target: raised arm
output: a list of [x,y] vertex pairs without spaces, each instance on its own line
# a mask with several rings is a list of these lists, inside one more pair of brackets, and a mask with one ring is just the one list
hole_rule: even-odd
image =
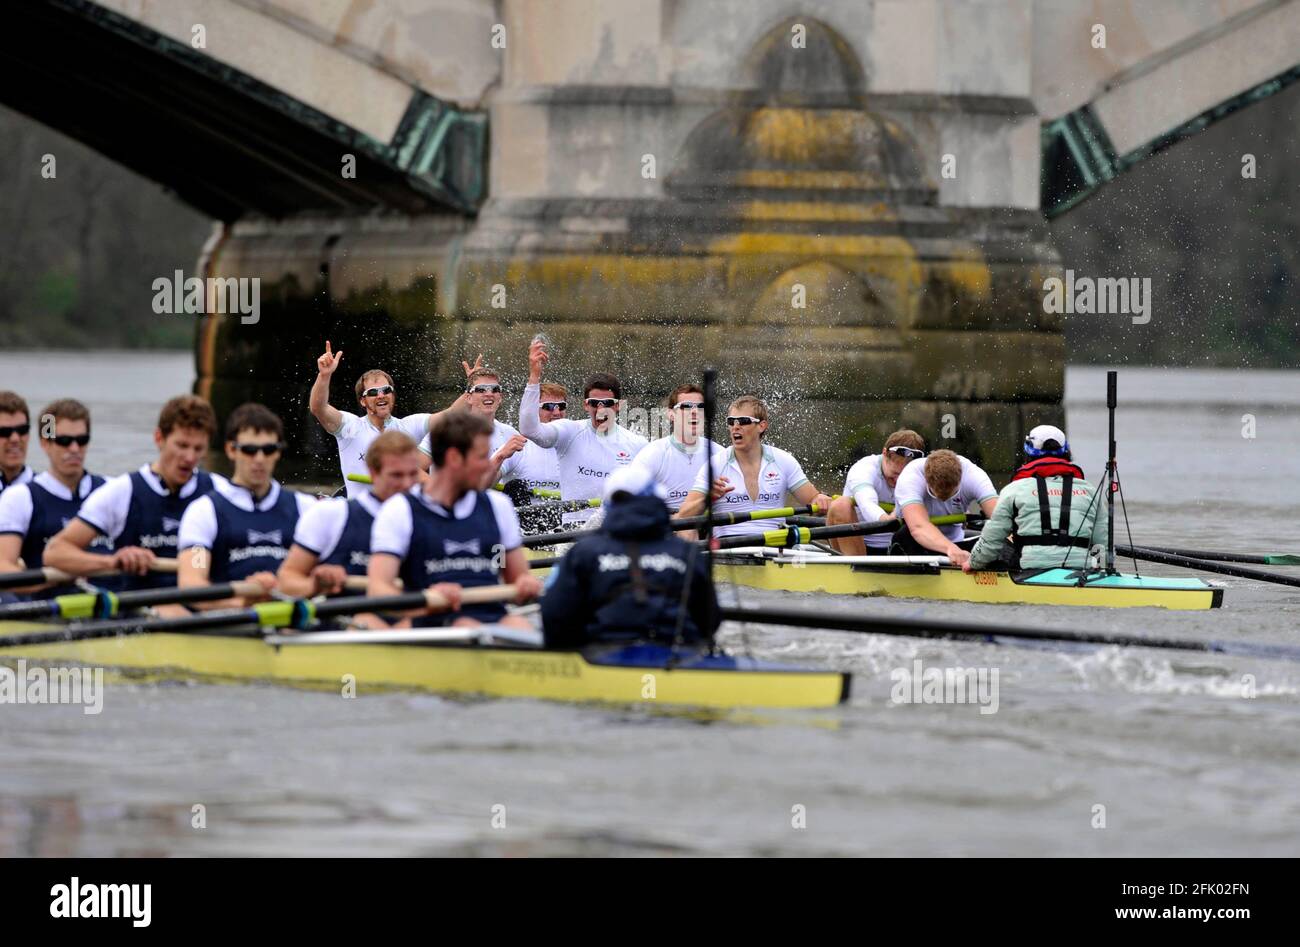
[[325,353],[319,356],[317,361],[318,373],[310,392],[309,407],[312,414],[330,435],[336,434],[343,422],[340,411],[329,404],[329,393],[330,381],[343,355],[342,350],[333,354],[330,343],[327,339]]

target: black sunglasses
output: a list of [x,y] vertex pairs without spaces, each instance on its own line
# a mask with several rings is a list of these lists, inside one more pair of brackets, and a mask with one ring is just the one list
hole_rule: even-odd
[[600,399],[592,398],[586,398],[585,403],[591,407],[597,407],[610,408],[617,405],[618,400],[614,398],[604,398]]
[[750,416],[726,416],[726,422],[727,426],[735,426],[733,425],[746,426],[762,423],[760,419]]
[[470,393],[500,393],[502,389],[499,384],[479,384],[472,386],[469,390]]
[[283,443],[275,443],[255,444],[246,443],[235,445],[237,450],[246,456],[253,457],[260,452],[265,455],[268,456],[281,452],[286,445]]
[[542,409],[558,412],[563,412],[567,410],[567,403],[563,402],[543,402],[538,406]]
[[374,397],[379,395],[390,394],[394,392],[393,386],[389,385],[367,388],[362,393],[362,397]]
[[18,425],[0,427],[0,440],[6,439],[15,434],[22,436],[28,435],[31,425],[29,423]]
[[903,446],[895,446],[887,448],[887,451],[909,459],[918,459],[925,456],[924,451]]
[[51,441],[61,447],[68,447],[75,443],[80,446],[87,446],[91,439],[89,434],[83,434],[81,435],[57,435],[46,438],[46,440]]

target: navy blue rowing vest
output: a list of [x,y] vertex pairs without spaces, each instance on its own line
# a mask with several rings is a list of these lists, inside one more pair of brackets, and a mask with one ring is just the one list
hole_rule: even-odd
[[[48,491],[33,480],[27,484],[32,502],[31,520],[21,546],[21,556],[28,569],[43,567],[43,551],[49,540],[66,526],[75,517],[84,499],[74,493],[71,499],[64,499]],[[114,551],[113,542],[100,535],[91,544],[90,551],[107,555]],[[74,585],[69,584],[51,588],[36,594],[37,598],[47,598],[78,591]],[[97,577],[94,584],[102,588],[116,589],[120,581],[119,577]],[[91,475],[91,487],[87,496],[106,481],[103,477]]]
[[[138,470],[130,475],[132,492],[123,530],[116,540],[116,547],[121,548],[135,546],[151,550],[160,558],[173,558],[177,552],[177,538],[180,519],[190,503],[212,490],[213,482],[210,474],[198,470],[193,474],[196,484],[194,491],[184,498],[176,494],[161,496],[155,492]],[[176,586],[175,574],[151,573],[144,576],[123,576],[123,590],[151,589]]]
[[213,584],[239,580],[261,571],[275,572],[287,556],[299,514],[296,494],[282,487],[276,503],[269,508],[257,511],[247,511],[235,505],[218,491],[213,490],[209,495],[216,511],[217,529],[209,577]]
[[[461,519],[435,512],[415,496],[404,494],[412,514],[412,532],[408,553],[402,564],[401,575],[406,590],[424,589],[441,582],[452,582],[466,588],[500,584],[499,571],[504,563],[500,532],[487,495],[480,491],[471,515]],[[416,627],[439,626],[462,616],[485,622],[498,622],[507,612],[503,604],[490,603],[463,607],[459,612],[415,617],[412,623]]]
[[348,513],[344,528],[334,548],[329,555],[321,560],[321,564],[336,565],[343,566],[349,575],[364,576],[367,572],[370,556],[371,531],[374,519],[370,512],[356,499],[347,500]]

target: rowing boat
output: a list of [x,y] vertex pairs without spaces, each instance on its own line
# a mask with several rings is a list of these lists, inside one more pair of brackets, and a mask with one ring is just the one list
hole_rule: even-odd
[[[419,632],[369,634],[394,640],[366,642],[367,633],[310,633],[264,637],[225,630],[214,633],[148,633],[34,644],[0,644],[0,659],[24,658],[47,663],[70,663],[151,672],[175,679],[263,681],[338,689],[349,674],[360,691],[398,688],[457,695],[708,708],[825,708],[847,700],[851,675],[775,664],[747,657],[688,653],[669,670],[669,649],[652,645],[616,646],[586,653],[515,647],[467,647],[419,642]],[[0,636],[51,630],[50,624],[0,621]]]
[[1081,578],[1079,571],[1061,568],[1018,573],[991,570],[968,573],[946,564],[944,557],[860,557],[802,553],[796,550],[755,550],[714,556],[714,576],[717,581],[773,590],[913,598],[981,603],[1061,605],[1104,607],[1157,607],[1182,610],[1199,610],[1221,607],[1223,590],[1194,577],[1159,577],[1093,572]]

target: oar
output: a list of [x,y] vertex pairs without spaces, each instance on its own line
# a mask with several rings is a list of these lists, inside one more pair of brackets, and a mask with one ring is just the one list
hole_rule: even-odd
[[1212,552],[1153,546],[1143,546],[1138,548],[1159,553],[1209,561],[1232,562],[1251,564],[1292,566],[1300,564],[1300,554],[1277,553],[1252,554],[1228,552]]
[[229,583],[180,589],[173,587],[116,593],[104,590],[93,592],[65,594],[50,599],[13,603],[0,606],[0,620],[29,619],[53,619],[76,620],[93,618],[106,619],[122,614],[127,611],[160,605],[212,601],[239,596],[258,596],[264,593],[262,586],[249,582]]
[[910,637],[963,640],[991,643],[1015,643],[1019,641],[1054,641],[1101,646],[1135,647],[1221,653],[1238,656],[1300,660],[1300,647],[1260,643],[1126,635],[1113,633],[1009,627],[957,621],[817,612],[811,610],[723,607],[720,616],[725,620]]
[[[560,491],[534,487],[531,491],[532,495],[542,498],[551,499],[561,499]],[[372,479],[369,475],[361,474],[347,474],[346,479],[352,482],[364,484],[372,484]],[[494,484],[492,489],[504,490],[503,484]],[[589,505],[600,506],[600,500],[592,500]]]
[[[858,523],[812,528],[790,527],[741,536],[724,537],[716,541],[716,548],[721,549],[765,546],[786,548],[811,542],[815,539],[866,535],[897,530],[902,525],[900,520],[882,522]],[[955,525],[965,521],[965,514],[952,514],[930,518],[930,522],[935,525]],[[551,568],[561,561],[562,556],[528,560],[531,569]],[[529,537],[524,540],[525,545],[529,545],[529,539],[539,539],[551,537]],[[589,533],[577,533],[575,538],[581,538]],[[558,537],[565,534],[552,534]]]
[[[93,639],[154,632],[199,632],[245,625],[286,628],[308,628],[315,620],[342,615],[369,612],[396,612],[420,608],[446,610],[450,603],[445,597],[429,588],[423,591],[376,597],[343,597],[317,602],[305,599],[269,601],[238,609],[226,609],[181,617],[143,620],[121,620],[93,622],[44,631],[22,633],[0,637],[0,649],[17,646]],[[464,605],[511,601],[517,597],[517,591],[513,585],[495,585],[464,589],[461,600]]]
[[[709,521],[715,526],[724,525],[734,525],[745,522],[788,517],[808,513],[819,508],[815,505],[791,507],[754,511],[745,513],[729,513],[697,516],[671,521],[670,528],[675,531],[699,528]],[[523,545],[528,548],[574,542],[591,534],[591,530],[578,530],[561,533],[543,534],[526,537],[523,541]]]
[[[901,527],[901,520],[881,521],[809,528],[803,527],[789,527],[746,536],[729,536],[718,540],[716,544],[718,549],[737,548],[750,546],[789,547],[809,543],[816,539],[837,538],[895,531]],[[935,525],[953,525],[965,522],[965,514],[951,514],[946,516],[931,517],[930,522]]]
[[[0,573],[0,589],[21,587],[29,585],[39,585],[49,583],[62,584],[72,582],[79,578],[95,578],[122,575],[121,570],[115,569],[102,570],[85,576],[73,575],[51,567],[41,567],[14,572]],[[176,559],[156,559],[150,567],[151,572],[174,574],[177,570]]]
[[1171,565],[1194,570],[1230,576],[1246,578],[1271,583],[1295,587],[1300,587],[1300,577],[1290,576],[1234,566],[1220,564],[1186,556],[1163,553],[1143,547],[1116,546],[1117,554],[1142,560]]

